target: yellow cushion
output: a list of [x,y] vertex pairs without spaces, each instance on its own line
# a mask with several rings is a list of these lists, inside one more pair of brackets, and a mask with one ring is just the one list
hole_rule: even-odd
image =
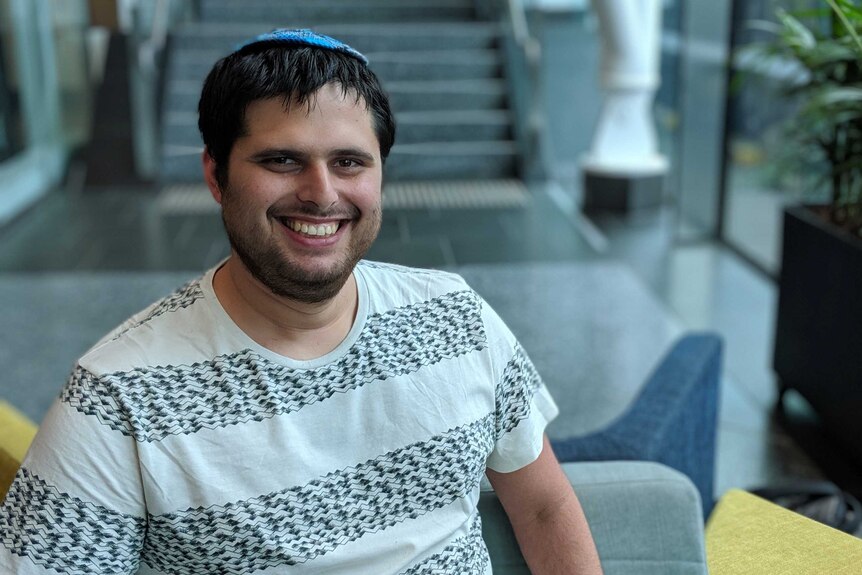
[[0,400],[0,502],[3,499],[37,431],[37,427],[23,415],[6,402]]
[[706,529],[706,548],[708,567],[711,575],[785,575],[859,574],[862,570],[862,540],[824,525],[741,490],[730,490],[722,497],[709,519]]

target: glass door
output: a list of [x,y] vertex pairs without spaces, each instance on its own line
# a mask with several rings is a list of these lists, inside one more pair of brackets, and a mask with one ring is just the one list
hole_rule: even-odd
[[11,8],[9,0],[0,0],[0,163],[22,150],[23,146],[23,129],[20,105],[21,96],[15,72],[16,68],[14,59],[15,49],[15,28],[11,25],[12,21]]
[[677,213],[676,238],[683,241],[717,238],[719,232],[720,196],[724,133],[727,65],[731,7],[730,0],[715,0],[708,2],[688,0],[683,6],[681,13],[682,27],[681,61],[678,84],[680,113],[679,158],[676,187]]
[[[774,35],[763,30],[776,22],[775,10],[779,4],[772,0],[734,0],[734,30],[732,51],[736,55],[728,104],[726,172],[723,208],[723,239],[741,255],[771,276],[776,277],[779,271],[784,205],[798,201],[805,194],[806,182],[795,174],[791,167],[788,153],[793,151],[783,136],[798,103],[789,98],[784,89],[789,80],[802,79],[801,71],[778,60],[750,50],[752,46],[775,39]],[[819,0],[787,0],[780,3],[786,10],[802,15],[824,6]]]

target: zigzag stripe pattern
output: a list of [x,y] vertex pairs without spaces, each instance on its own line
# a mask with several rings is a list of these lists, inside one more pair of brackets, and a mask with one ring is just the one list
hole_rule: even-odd
[[142,319],[116,334],[111,341],[118,339],[128,332],[147,323],[156,317],[183,309],[189,307],[196,301],[204,297],[204,294],[200,286],[200,279],[196,279],[183,286],[154,306],[148,314]]
[[477,513],[472,520],[468,535],[456,539],[439,553],[431,556],[407,570],[398,575],[450,575],[454,573],[461,575],[483,575],[490,559],[486,547],[482,538],[480,517]]
[[486,459],[493,447],[493,416],[489,414],[476,422],[451,430],[428,441],[415,443],[356,466],[330,473],[305,485],[230,504],[149,517],[147,538],[143,555],[143,562],[152,568],[176,575],[207,573],[236,575],[275,566],[302,564],[334,550],[340,546],[408,519],[415,518],[463,497],[476,487],[484,471]]
[[274,363],[250,350],[187,366],[154,367],[110,374],[99,377],[80,367],[74,371],[60,398],[82,413],[97,417],[100,423],[142,442],[157,441],[171,435],[180,435],[252,421],[261,421],[326,399],[337,393],[346,393],[372,382],[414,372],[426,366],[486,348],[487,340],[481,316],[481,300],[474,292],[468,290],[451,293],[428,301],[369,317],[360,337],[348,353],[336,362],[313,370],[297,370]]
[[79,499],[62,492],[25,468],[20,468],[0,510],[0,543],[14,554],[27,558],[36,564],[66,574],[120,573],[135,572],[138,567],[146,526],[145,519],[120,513]]
[[504,370],[503,375],[495,390],[495,397],[497,417],[496,430],[496,438],[498,439],[516,427],[520,421],[528,417],[530,413],[532,399],[536,391],[542,384],[541,378],[533,364],[520,345],[516,344],[513,357],[509,362]]

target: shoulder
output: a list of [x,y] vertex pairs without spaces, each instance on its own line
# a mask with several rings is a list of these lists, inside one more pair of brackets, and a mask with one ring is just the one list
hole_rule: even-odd
[[370,275],[387,277],[397,281],[427,283],[452,283],[466,285],[465,280],[456,273],[444,270],[413,267],[396,264],[366,260],[361,260],[357,266],[362,272]]
[[203,276],[190,281],[130,317],[103,337],[80,358],[78,363],[97,373],[124,371],[148,364],[158,363],[176,347],[178,340],[188,337],[192,330],[204,324],[210,315],[205,304],[206,296]]
[[488,304],[481,295],[474,290],[461,275],[450,271],[409,267],[400,265],[363,260],[357,265],[357,269],[368,290],[372,303],[377,310],[437,302],[455,302],[458,307],[465,305],[478,311],[487,328],[510,346],[514,343],[514,338],[504,322]]
[[363,260],[357,266],[357,270],[365,282],[373,299],[383,298],[390,301],[392,305],[407,305],[436,298],[456,292],[473,292],[465,280],[456,273],[440,270],[409,267],[400,265]]
[[372,313],[389,313],[396,309],[425,312],[414,317],[416,321],[427,321],[457,324],[474,323],[481,329],[489,345],[508,360],[514,352],[517,344],[516,338],[497,313],[459,274],[448,271],[407,267],[393,264],[362,260],[357,269],[368,290]]

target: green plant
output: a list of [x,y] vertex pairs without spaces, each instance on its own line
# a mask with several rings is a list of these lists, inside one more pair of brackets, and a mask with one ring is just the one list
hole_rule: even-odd
[[774,40],[759,48],[765,53],[785,58],[801,70],[787,86],[787,94],[796,98],[800,107],[788,126],[789,141],[785,143],[793,152],[793,168],[809,174],[822,172],[820,186],[828,185],[830,190],[829,215],[833,222],[862,236],[862,39],[862,8],[853,0],[824,0],[822,8],[812,10],[791,12],[780,8],[777,13],[778,25],[768,28],[775,34]]

